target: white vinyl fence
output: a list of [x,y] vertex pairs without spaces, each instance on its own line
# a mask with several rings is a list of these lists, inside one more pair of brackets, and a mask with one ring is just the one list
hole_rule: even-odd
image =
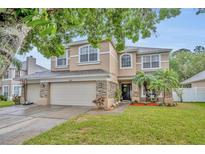
[[[205,87],[196,87],[192,88],[181,88],[183,89],[182,92],[182,98],[183,102],[205,102]],[[171,92],[173,93],[173,97],[174,101],[180,101],[180,99],[177,95],[175,91]]]

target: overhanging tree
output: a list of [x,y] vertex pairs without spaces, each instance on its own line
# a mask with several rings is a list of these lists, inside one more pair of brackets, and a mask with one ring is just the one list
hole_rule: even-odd
[[0,9],[0,49],[1,55],[0,57],[2,62],[0,68],[0,77],[6,68],[7,69],[16,53],[20,53],[21,54],[29,51],[34,47],[36,47],[38,51],[46,57],[63,55],[65,49],[64,44],[69,43],[74,38],[78,36],[83,37],[87,37],[89,42],[94,46],[97,47],[98,43],[104,40],[116,39],[116,49],[119,51],[124,49],[125,43],[125,38],[132,40],[133,42],[137,42],[140,37],[143,38],[150,37],[152,33],[156,33],[156,25],[161,21],[168,18],[174,17],[180,14],[180,9]]

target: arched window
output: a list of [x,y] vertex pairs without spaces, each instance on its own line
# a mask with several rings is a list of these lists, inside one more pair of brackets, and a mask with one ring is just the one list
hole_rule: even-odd
[[95,48],[90,45],[86,45],[79,48],[79,61],[80,63],[93,62],[99,61],[99,49]]
[[130,54],[126,54],[128,53],[121,55],[120,59],[121,63],[121,68],[131,68],[132,66],[132,55]]

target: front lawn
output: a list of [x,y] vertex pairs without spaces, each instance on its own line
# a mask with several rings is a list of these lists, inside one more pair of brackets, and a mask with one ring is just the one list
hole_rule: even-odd
[[24,144],[205,144],[205,103],[184,103],[179,105],[176,107],[141,107],[129,106],[122,114],[110,115],[82,115],[64,123],[40,135],[29,140],[24,142]]
[[11,106],[16,104],[12,101],[0,101],[0,108],[5,107]]

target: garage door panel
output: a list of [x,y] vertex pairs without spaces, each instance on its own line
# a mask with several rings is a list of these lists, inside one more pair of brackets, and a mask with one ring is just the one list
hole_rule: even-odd
[[85,83],[81,82],[79,83],[51,83],[51,99],[50,97],[51,104],[60,105],[76,105],[87,106],[91,106],[95,105],[91,102],[95,99],[96,95],[96,83],[94,82],[87,82]]

